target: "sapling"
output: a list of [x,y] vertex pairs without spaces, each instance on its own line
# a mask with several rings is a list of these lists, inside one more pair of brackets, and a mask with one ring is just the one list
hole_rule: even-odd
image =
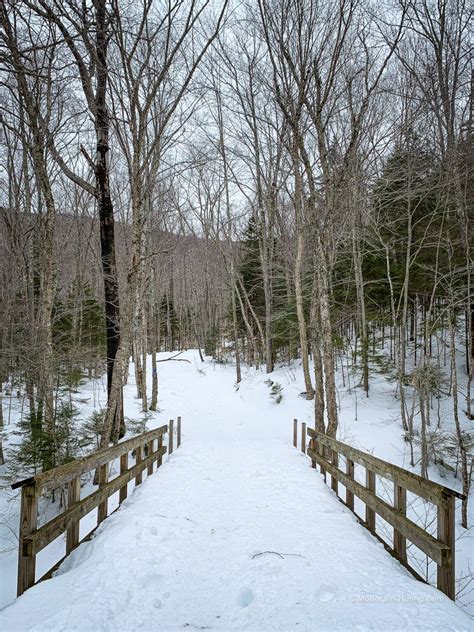
[[283,389],[282,385],[277,382],[273,382],[272,380],[266,380],[265,383],[270,389],[270,396],[278,405],[282,401],[283,395]]

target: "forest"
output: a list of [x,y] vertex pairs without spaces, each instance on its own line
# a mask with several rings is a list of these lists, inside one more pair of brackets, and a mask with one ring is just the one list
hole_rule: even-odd
[[[302,398],[311,402],[312,426],[331,437],[339,436],[342,391],[350,388],[369,401],[381,379],[394,406],[398,433],[410,467],[423,477],[446,476],[465,494],[460,519],[464,530],[472,526],[469,509],[474,451],[473,367],[474,363],[473,231],[474,195],[472,5],[466,0],[95,0],[3,0],[0,9],[0,471],[4,483],[55,467],[142,430],[161,406],[161,363],[187,362],[181,354],[196,348],[201,360],[231,367],[237,391],[249,368],[268,376],[274,402],[281,400],[281,385],[271,375],[277,367],[297,367],[302,373]],[[84,419],[79,401],[84,383],[104,378],[107,398]],[[140,411],[133,420],[125,415],[123,392],[133,374]]]

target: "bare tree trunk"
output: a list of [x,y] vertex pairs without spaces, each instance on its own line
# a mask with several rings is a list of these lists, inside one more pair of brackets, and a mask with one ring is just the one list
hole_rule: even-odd
[[453,410],[457,441],[459,449],[461,464],[462,490],[465,498],[462,502],[462,525],[466,530],[468,527],[468,505],[470,486],[470,472],[468,464],[468,456],[464,436],[460,422],[459,415],[458,388],[456,357],[455,320],[454,310],[452,308],[449,319],[450,343],[452,384]]
[[[235,281],[234,286],[235,293],[237,297],[240,306],[241,314],[245,324],[247,331],[249,339],[249,349],[252,351],[253,359],[256,363],[258,360],[258,351],[257,346],[253,332],[252,328],[249,321],[238,286],[237,281]],[[250,353],[249,355],[249,364],[251,364]]]
[[151,402],[149,408],[152,412],[157,410],[158,393],[158,378],[156,356],[156,352],[154,348],[151,353],[152,375],[152,385]]
[[[412,207],[411,192],[409,192],[407,199],[407,241],[405,261],[405,268],[404,281],[402,291],[402,299],[403,303],[399,329],[399,338],[398,345],[395,341],[395,354],[397,361],[398,382],[400,397],[400,409],[403,427],[405,431],[409,430],[406,415],[405,383],[406,365],[406,330],[408,310],[409,294],[410,264],[412,253]],[[394,312],[394,331],[395,333],[397,323],[396,312]],[[410,181],[407,186],[411,187]],[[392,309],[396,306],[393,304]],[[412,435],[409,439],[412,440]],[[424,423],[422,417],[422,424]]]
[[[240,291],[241,291],[250,312],[257,327],[259,334],[261,345],[261,350],[265,349],[265,337],[263,329],[259,318],[256,313],[254,308],[251,302],[242,280],[238,276],[238,281],[240,286],[240,290],[238,294],[239,300],[241,300],[241,296]],[[258,354],[258,348],[256,344],[255,338],[252,334],[252,337],[255,342],[254,346],[256,354]]]
[[306,321],[304,311],[304,304],[302,280],[304,251],[305,229],[303,222],[303,186],[298,157],[298,150],[294,146],[292,158],[295,184],[294,196],[294,200],[296,224],[296,234],[297,244],[294,273],[295,295],[300,341],[303,370],[307,400],[312,400],[314,396],[314,391],[311,379],[309,367],[309,356]]
[[[148,408],[147,387],[147,342],[146,327],[144,324],[143,328],[142,339],[142,408],[143,412],[147,412]],[[145,319],[145,313],[144,315],[144,321]]]
[[231,267],[231,279],[232,287],[231,291],[232,305],[232,314],[233,330],[235,350],[236,372],[236,382],[238,385],[241,381],[241,365],[240,354],[237,317],[236,296],[236,290],[235,288],[236,284],[234,278],[234,267],[232,262]]
[[421,421],[421,430],[420,434],[421,450],[421,461],[420,466],[421,476],[428,479],[428,463],[427,440],[426,436],[427,422],[426,409],[429,405],[429,401],[425,390],[424,385],[419,385],[419,401]]
[[328,280],[328,275],[323,248],[321,242],[319,234],[317,237],[317,259],[316,264],[318,268],[317,276],[318,282],[318,289],[321,330],[322,354],[324,370],[326,402],[327,406],[327,417],[328,421],[326,431],[329,436],[335,437],[337,432],[338,422],[337,396],[332,338],[332,330],[329,301]]
[[313,354],[315,381],[315,427],[318,432],[325,433],[325,403],[324,380],[323,364],[321,354],[320,326],[319,311],[319,302],[317,272],[314,274],[311,307],[312,350]]
[[106,0],[98,0],[95,4],[96,28],[97,80],[95,97],[96,117],[95,123],[96,139],[96,156],[95,165],[96,191],[100,225],[101,255],[104,287],[107,349],[107,380],[108,406],[111,410],[108,416],[111,422],[109,427],[105,426],[101,439],[101,445],[108,445],[118,408],[118,401],[121,396],[121,365],[117,371],[117,380],[120,384],[115,398],[112,392],[113,375],[120,344],[120,311],[117,270],[116,266],[114,213],[110,189],[108,155],[109,149],[109,115],[107,107],[107,89],[108,77],[107,52],[109,37],[106,10]]
[[362,258],[360,248],[359,240],[356,234],[356,226],[354,221],[352,233],[354,270],[355,274],[355,279],[359,310],[360,335],[361,345],[361,355],[363,378],[363,387],[367,397],[369,396],[369,372],[368,349],[369,345],[368,336],[368,330],[366,309],[365,300],[365,292],[362,268]]

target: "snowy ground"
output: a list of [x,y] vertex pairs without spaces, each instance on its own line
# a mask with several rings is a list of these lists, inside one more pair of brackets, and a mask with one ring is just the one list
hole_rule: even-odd
[[[183,445],[100,528],[91,542],[84,543],[68,558],[54,578],[35,587],[0,613],[1,631],[100,631],[208,629],[216,631],[375,630],[468,630],[473,621],[441,593],[414,580],[358,523],[350,512],[337,501],[305,457],[291,447],[291,418],[312,422],[312,404],[299,397],[303,385],[300,369],[281,368],[271,377],[283,385],[283,401],[277,405],[270,398],[265,374],[248,369],[238,391],[234,387],[234,367],[200,362],[196,352],[182,354],[192,362],[168,362],[160,364],[160,408],[149,427],[160,425],[179,414],[183,417]],[[341,438],[406,466],[400,430],[394,422],[396,408],[390,407],[382,380],[368,401],[359,394],[358,421],[354,421],[353,392],[341,396]],[[132,380],[126,391],[126,414],[137,417],[139,408]],[[2,581],[13,582],[12,575],[2,571]]]

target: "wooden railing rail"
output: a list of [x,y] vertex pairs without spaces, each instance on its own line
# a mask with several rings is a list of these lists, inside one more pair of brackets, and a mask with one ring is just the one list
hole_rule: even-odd
[[[85,457],[57,467],[13,484],[12,489],[21,488],[21,498],[19,540],[19,554],[17,592],[18,596],[36,583],[36,555],[45,547],[62,534],[66,532],[66,555],[50,569],[38,581],[49,578],[67,556],[83,541],[89,538],[95,530],[108,515],[108,498],[119,491],[119,506],[127,497],[129,480],[135,479],[135,485],[142,483],[142,473],[146,468],[148,476],[153,474],[153,466],[157,461],[157,469],[161,465],[164,454],[173,452],[173,419],[169,424],[142,434],[110,447],[101,449]],[[39,498],[45,493],[67,485],[67,509],[39,528],[37,523]],[[81,475],[98,470],[99,489],[84,498],[80,499]],[[98,507],[96,527],[83,540],[79,540],[79,520]],[[109,464],[120,457],[120,474],[115,478],[109,481]],[[178,417],[178,448],[181,442],[181,418]],[[135,464],[129,468],[129,453],[135,455]],[[163,445],[163,436],[168,433],[168,447]]]
[[75,478],[119,457],[123,454],[132,451],[137,447],[142,446],[148,442],[167,432],[168,427],[166,425],[159,428],[152,430],[110,447],[100,449],[89,455],[71,462],[43,472],[33,477],[21,480],[12,485],[12,490],[35,482],[38,495],[53,490]]
[[[354,496],[358,497],[365,505],[365,519],[357,516],[362,524],[367,528],[384,544],[385,548],[419,579],[424,581],[408,562],[406,543],[408,539],[437,564],[437,587],[449,597],[455,600],[455,498],[464,499],[463,495],[456,491],[423,478],[404,469],[361,451],[309,428],[303,423],[301,429],[301,450],[311,458],[313,469],[318,464],[326,482],[326,473],[331,474],[331,488],[342,502],[354,513]],[[435,505],[437,509],[437,533],[436,538],[407,517],[407,490]],[[388,503],[377,495],[376,484],[376,475],[393,482],[393,504]],[[393,541],[391,546],[376,533],[376,514],[393,527]],[[365,486],[354,479],[354,464],[362,465],[366,471]],[[293,426],[293,445],[297,448],[297,426],[294,419]],[[339,468],[339,455],[345,457],[345,473]],[[339,497],[339,483],[345,486],[345,500]],[[310,440],[307,447],[307,436]]]

